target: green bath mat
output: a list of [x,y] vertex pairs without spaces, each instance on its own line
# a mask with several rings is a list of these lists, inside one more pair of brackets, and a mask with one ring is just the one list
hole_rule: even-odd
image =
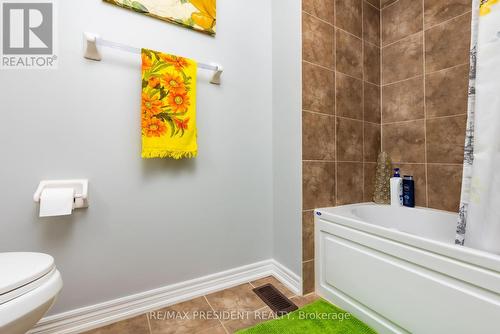
[[376,334],[376,332],[350,314],[334,306],[323,300],[318,300],[300,309],[288,314],[283,317],[265,322],[248,329],[238,331],[237,334]]

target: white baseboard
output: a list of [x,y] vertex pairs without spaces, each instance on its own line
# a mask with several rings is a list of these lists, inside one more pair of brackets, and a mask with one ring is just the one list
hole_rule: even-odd
[[273,259],[256,263],[195,279],[136,294],[102,303],[43,318],[28,334],[74,334],[100,327],[118,321],[185,301],[234,286],[270,275],[274,276],[296,294],[301,294],[302,286],[300,277]]

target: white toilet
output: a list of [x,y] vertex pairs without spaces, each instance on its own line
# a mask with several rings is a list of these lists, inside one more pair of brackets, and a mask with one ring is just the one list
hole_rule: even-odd
[[62,287],[62,281],[60,273],[56,270],[53,258],[49,255],[38,253],[0,253],[0,333],[17,334],[24,334],[36,324],[50,308],[53,304]]

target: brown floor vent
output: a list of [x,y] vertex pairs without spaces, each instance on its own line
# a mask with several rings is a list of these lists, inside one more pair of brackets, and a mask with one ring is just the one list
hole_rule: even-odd
[[267,284],[254,289],[253,290],[273,311],[279,316],[283,315],[298,309],[296,305],[271,284]]

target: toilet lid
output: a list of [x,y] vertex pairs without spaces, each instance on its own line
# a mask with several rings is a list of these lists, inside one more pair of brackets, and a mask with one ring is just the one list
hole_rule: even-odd
[[38,279],[49,273],[54,267],[54,260],[50,255],[38,253],[0,253],[0,296],[13,290],[17,289]]

